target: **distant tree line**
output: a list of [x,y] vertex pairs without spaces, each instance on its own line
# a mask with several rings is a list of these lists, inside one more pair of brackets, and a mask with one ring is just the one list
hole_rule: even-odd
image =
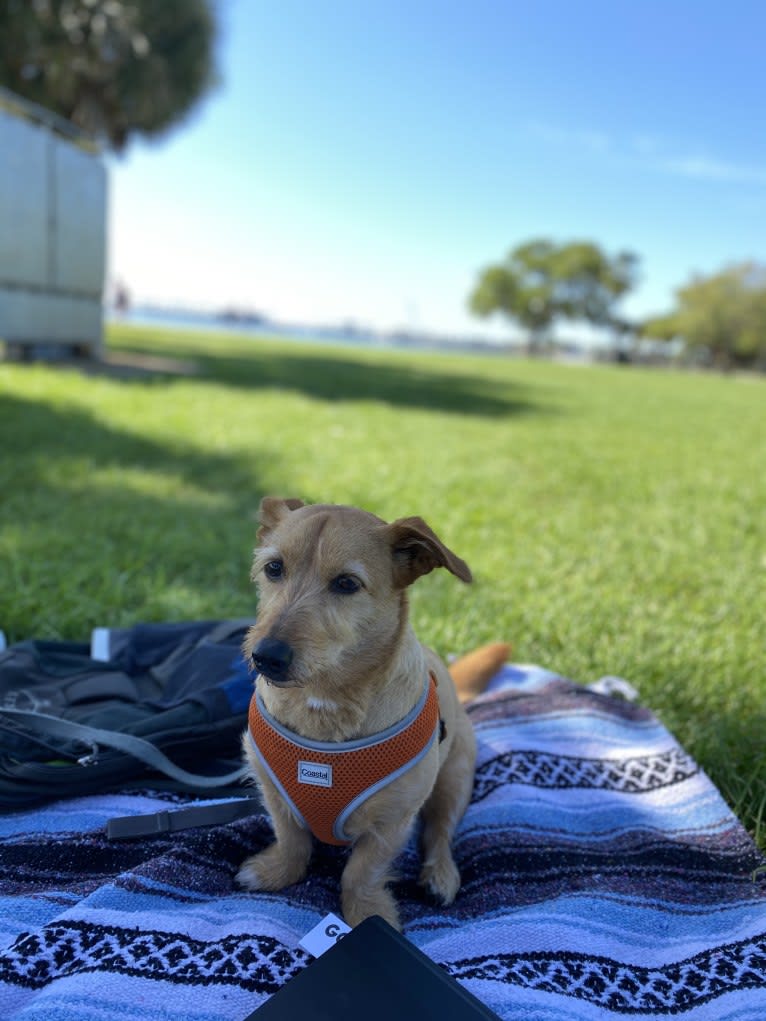
[[527,329],[531,351],[540,351],[550,342],[553,327],[562,321],[578,321],[607,330],[615,341],[627,338],[679,342],[687,359],[725,369],[740,367],[766,369],[766,267],[753,262],[732,266],[710,276],[697,276],[676,291],[676,307],[663,316],[632,322],[619,312],[619,303],[635,286],[639,278],[639,256],[627,250],[610,256],[592,241],[578,241],[562,244],[538,237],[513,248],[504,261],[487,266],[480,273],[468,300],[470,311],[483,318],[498,313]]
[[739,367],[766,369],[766,267],[753,262],[745,262],[725,269],[708,277],[697,276],[676,291],[676,308],[666,315],[648,320],[640,325],[641,336],[666,341],[681,340],[687,354],[694,359],[726,370]]

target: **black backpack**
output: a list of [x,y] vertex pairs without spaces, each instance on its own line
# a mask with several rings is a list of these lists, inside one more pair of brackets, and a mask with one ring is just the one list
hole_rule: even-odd
[[163,624],[141,624],[129,629],[96,629],[91,644],[59,641],[23,641],[0,652],[0,810],[17,810],[47,801],[133,786],[220,794],[225,787],[244,795],[240,739],[247,724],[247,713],[254,682],[240,648],[250,620]]

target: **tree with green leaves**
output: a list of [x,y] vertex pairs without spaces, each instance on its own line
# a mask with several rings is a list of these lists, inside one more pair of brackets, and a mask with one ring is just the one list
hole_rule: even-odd
[[616,315],[616,304],[636,283],[639,257],[625,250],[612,258],[593,242],[579,241],[558,245],[547,239],[533,239],[514,248],[503,262],[491,265],[481,271],[475,287],[469,298],[469,307],[474,314],[485,317],[498,312],[529,330],[531,348],[538,348],[547,338],[555,322],[562,319],[584,321],[594,326],[611,328],[617,333],[623,332],[627,323]]
[[215,9],[208,0],[0,0],[0,85],[56,113],[116,151],[122,151],[133,135],[157,136],[185,117],[216,82],[214,51],[216,32]]
[[687,354],[723,369],[761,365],[766,367],[766,267],[751,261],[731,266],[709,276],[696,276],[676,292],[677,307],[668,314],[648,320],[641,329],[643,337],[662,340],[682,340]]

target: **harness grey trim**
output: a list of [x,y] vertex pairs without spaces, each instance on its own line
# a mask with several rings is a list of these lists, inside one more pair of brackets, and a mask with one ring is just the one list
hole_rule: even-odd
[[260,694],[256,688],[256,698],[259,711],[267,723],[283,737],[299,748],[310,751],[319,751],[327,753],[339,753],[367,748],[383,742],[395,736],[408,727],[419,715],[425,705],[428,695],[431,675],[427,674],[421,697],[413,708],[402,720],[379,732],[354,740],[335,742],[316,741],[304,737],[289,729],[273,717],[266,708]]
[[345,824],[353,811],[361,805],[370,797],[407,772],[424,758],[434,744],[439,728],[438,723],[433,734],[423,749],[405,764],[369,787],[350,802],[339,814],[336,818],[333,825],[333,833],[338,840],[350,841],[350,837],[345,832]]

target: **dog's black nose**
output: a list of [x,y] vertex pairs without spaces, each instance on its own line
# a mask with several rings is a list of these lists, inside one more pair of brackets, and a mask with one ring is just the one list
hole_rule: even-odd
[[252,659],[254,666],[259,673],[274,681],[283,681],[293,658],[293,652],[290,646],[281,640],[267,637],[260,640],[258,644],[252,653]]

